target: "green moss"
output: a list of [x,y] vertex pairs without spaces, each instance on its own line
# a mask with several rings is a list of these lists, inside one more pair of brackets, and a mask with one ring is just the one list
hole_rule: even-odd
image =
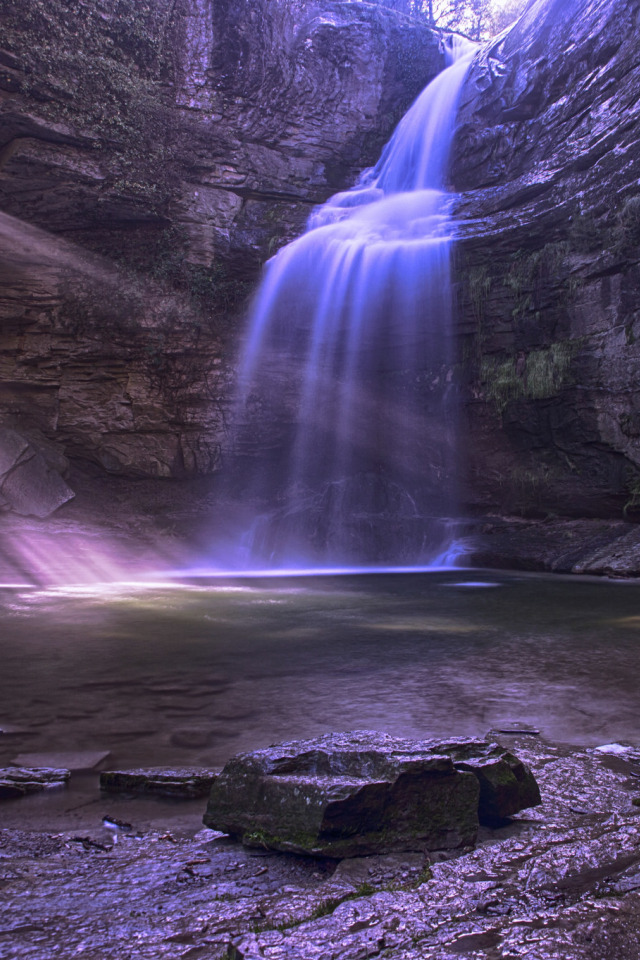
[[177,292],[187,297],[195,309],[201,312],[228,313],[239,309],[248,298],[254,286],[252,282],[236,276],[225,262],[219,261],[209,265],[193,264],[186,259],[188,246],[188,238],[174,227],[163,232],[149,256],[146,271],[170,293]]
[[585,254],[604,250],[607,245],[607,231],[600,220],[589,213],[582,213],[577,209],[572,216],[568,236],[568,241],[571,249],[578,253]]
[[468,297],[472,307],[474,317],[480,324],[484,319],[485,308],[493,283],[493,279],[485,266],[476,266],[468,271],[467,278],[467,283]]
[[628,468],[625,475],[625,488],[628,498],[623,507],[623,515],[626,519],[630,519],[633,514],[637,514],[640,509],[640,473],[632,468]]
[[433,879],[433,873],[430,866],[428,865],[423,868],[423,869],[418,876],[409,886],[415,889]]
[[49,120],[67,123],[75,132],[93,139],[94,148],[115,154],[113,182],[104,185],[160,209],[175,188],[165,158],[166,146],[173,136],[169,92],[164,82],[172,68],[165,41],[174,5],[170,0],[115,0],[111,14],[105,15],[100,5],[74,0],[32,0],[26,5],[20,0],[3,0],[3,45],[19,58],[22,68],[21,90],[37,105],[38,113]]
[[552,242],[533,252],[519,251],[512,257],[509,268],[504,275],[504,285],[513,292],[515,301],[512,311],[513,320],[517,322],[529,313],[540,309],[542,297],[547,293],[550,286],[556,286],[559,300],[564,299],[568,293],[568,278],[564,277],[566,261],[570,248],[568,242]]
[[252,847],[262,847],[266,849],[289,849],[293,851],[300,848],[311,850],[317,845],[317,839],[316,835],[301,833],[303,832],[293,833],[285,838],[273,834],[261,829],[243,833],[241,841],[244,845]]
[[501,415],[509,403],[516,400],[525,399],[535,400],[548,398],[557,395],[570,381],[570,370],[572,361],[581,343],[577,339],[554,343],[550,347],[532,351],[527,356],[523,353],[516,357],[512,356],[502,360],[492,357],[484,357],[481,362],[480,379],[485,395],[494,402]]
[[358,896],[355,892],[342,897],[330,898],[318,905],[306,919],[312,921],[331,914],[343,903],[355,898]]

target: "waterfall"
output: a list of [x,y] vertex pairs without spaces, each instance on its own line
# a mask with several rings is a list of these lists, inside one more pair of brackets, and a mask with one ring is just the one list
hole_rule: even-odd
[[240,366],[234,450],[228,472],[237,499],[242,505],[240,521],[236,510],[234,525],[245,526],[233,565],[263,568],[427,563],[451,548],[450,519],[456,512],[456,416],[452,381],[451,199],[445,190],[446,170],[459,95],[476,46],[454,37],[445,44],[448,66],[429,84],[403,118],[374,169],[366,171],[353,189],[337,194],[311,215],[306,233],[283,249],[269,263],[255,301]]

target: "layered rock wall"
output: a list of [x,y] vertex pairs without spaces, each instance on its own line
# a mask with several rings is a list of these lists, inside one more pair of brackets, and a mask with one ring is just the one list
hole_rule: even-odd
[[[0,61],[0,319],[0,421],[39,451],[57,449],[62,462],[117,477],[187,478],[216,472],[224,447],[235,350],[242,335],[241,306],[265,259],[303,229],[309,210],[373,163],[407,105],[443,64],[437,36],[387,6],[347,0],[166,0],[34,1],[27,10],[16,0],[3,4]],[[481,55],[469,75],[453,155],[451,186],[460,193],[457,286],[460,319],[458,377],[464,402],[462,449],[468,465],[464,508],[468,513],[636,519],[640,508],[640,398],[638,394],[640,261],[639,10],[634,0],[532,0],[522,20]]]
[[633,0],[533,0],[520,22],[477,61],[468,80],[454,152],[452,180],[462,195],[458,213],[463,237],[457,253],[461,320],[461,360],[467,412],[465,445],[469,464],[467,507],[473,510],[504,510],[535,516],[632,517],[640,504],[640,359],[638,302],[640,291],[640,51],[637,43],[640,9]]
[[443,65],[438,38],[430,30],[389,9],[368,3],[297,0],[174,0],[35,1],[27,10],[16,0],[3,4],[3,39],[0,54],[0,266],[3,281],[0,299],[0,420],[14,430],[40,433],[78,464],[127,477],[182,477],[211,473],[219,467],[241,305],[266,258],[302,230],[311,206],[354,181],[362,167],[374,162],[398,119],[418,92]]

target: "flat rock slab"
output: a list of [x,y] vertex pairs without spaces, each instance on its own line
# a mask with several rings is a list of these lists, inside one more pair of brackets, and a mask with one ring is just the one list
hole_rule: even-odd
[[239,837],[245,845],[339,858],[401,850],[454,849],[475,844],[480,819],[493,823],[540,802],[539,790],[531,772],[518,759],[496,743],[482,740],[417,741],[401,739],[370,731],[330,734],[314,740],[286,743],[231,758],[213,785],[203,822],[209,827]]
[[190,799],[208,796],[219,771],[202,768],[146,768],[130,770],[104,771],[100,774],[100,788],[106,792],[139,795],[156,795],[177,798]]
[[48,788],[65,785],[70,777],[69,769],[42,768],[10,767],[0,769],[0,799],[14,799],[30,794],[40,792]]

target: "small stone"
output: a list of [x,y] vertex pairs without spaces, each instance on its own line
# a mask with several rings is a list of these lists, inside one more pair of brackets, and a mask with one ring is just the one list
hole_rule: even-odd
[[616,743],[608,743],[595,747],[593,752],[609,755],[630,757],[629,756],[632,752],[633,748],[624,744]]
[[126,793],[136,795],[155,795],[186,799],[191,799],[207,796],[217,776],[217,771],[205,768],[176,768],[158,768],[104,771],[100,775],[100,790],[112,793]]
[[0,768],[0,799],[12,799],[39,792],[51,787],[64,786],[70,777],[70,770],[44,767],[38,768],[18,767]]
[[520,735],[539,736],[541,731],[529,724],[517,722],[510,722],[506,723],[501,723],[495,727],[495,732],[500,734],[518,736]]
[[102,820],[106,827],[110,829],[117,829],[125,831],[128,831],[132,829],[132,824],[115,817],[108,815],[104,815]]

